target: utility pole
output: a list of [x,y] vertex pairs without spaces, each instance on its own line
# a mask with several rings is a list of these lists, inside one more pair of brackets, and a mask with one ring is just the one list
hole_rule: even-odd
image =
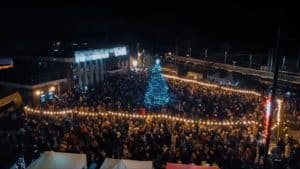
[[140,65],[141,67],[141,54],[139,48],[140,45],[138,41],[137,43],[137,54],[136,59],[139,67]]
[[285,68],[286,56],[283,56],[282,63],[282,68]]
[[139,42],[137,42],[137,57],[139,54]]
[[175,46],[175,56],[177,57],[179,55],[178,46],[178,39],[176,37]]
[[227,51],[225,51],[224,56],[224,62],[226,65],[227,61]]
[[273,62],[274,52],[274,48],[270,48],[268,54],[268,62],[267,67],[268,65],[268,71],[270,72],[274,71],[272,70],[273,66]]
[[275,66],[273,80],[271,95],[268,97],[271,99],[270,108],[270,114],[266,113],[266,122],[267,120],[266,127],[266,134],[265,132],[266,140],[264,156],[264,169],[268,169],[268,164],[267,166],[268,158],[268,154],[270,142],[271,129],[273,113],[275,109],[274,108],[275,102],[276,92],[278,77],[279,61],[278,56],[278,52],[280,36],[280,27],[279,25],[278,31],[276,44],[275,57]]
[[299,69],[300,67],[300,50],[298,50],[296,64],[296,69]]
[[250,69],[252,65],[252,61],[253,57],[252,54],[250,54],[249,59],[249,67]]
[[296,69],[299,69],[300,65],[299,67],[300,61],[300,55],[299,53],[297,58],[296,65]]

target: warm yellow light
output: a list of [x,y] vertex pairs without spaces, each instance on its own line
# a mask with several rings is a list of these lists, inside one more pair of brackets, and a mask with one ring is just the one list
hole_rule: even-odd
[[[133,114],[129,114],[126,112],[110,112],[110,111],[103,113],[105,112],[100,112],[96,113],[92,112],[86,112],[74,110],[51,111],[44,111],[36,109],[33,109],[25,105],[24,110],[25,110],[29,112],[36,113],[41,113],[47,115],[62,115],[68,113],[72,113],[85,116],[111,116],[124,117],[122,116],[133,118],[149,118],[154,117],[162,119],[171,119],[176,121],[190,123],[194,124],[195,123],[207,125],[223,125],[230,126],[242,124],[247,125],[254,124],[258,124],[258,122],[256,121],[245,121],[247,120],[241,121],[209,121],[211,120],[204,121],[200,120],[196,120],[185,118],[167,115],[165,114],[159,114],[145,115]],[[275,124],[272,128],[273,129],[279,125]]]
[[37,96],[41,96],[40,95],[42,92],[39,90],[35,91],[35,93]]
[[261,94],[257,92],[254,91],[242,90],[221,86],[221,87],[218,85],[202,82],[201,82],[194,80],[182,78],[175,76],[163,74],[164,77],[167,78],[177,80],[183,81],[184,82],[197,84],[203,86],[214,88],[220,88],[224,90],[238,93],[246,94],[250,94],[258,96],[261,96]]
[[55,87],[53,86],[52,85],[49,89],[49,91],[53,92],[54,90],[55,92]]
[[132,63],[133,67],[137,67],[138,63],[137,60],[133,60]]
[[281,120],[281,116],[282,102],[284,102],[280,99],[277,99],[278,106],[277,119],[277,125],[279,126]]

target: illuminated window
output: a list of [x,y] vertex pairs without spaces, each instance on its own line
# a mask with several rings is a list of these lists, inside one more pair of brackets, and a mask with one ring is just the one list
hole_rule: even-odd
[[53,92],[51,91],[52,92],[48,92],[48,96],[49,100],[52,100],[53,98]]
[[40,96],[40,100],[43,104],[46,100],[46,98],[45,94],[41,94]]
[[127,55],[127,48],[125,47],[114,47],[116,48],[106,49],[101,49],[89,50],[79,51],[75,51],[75,62],[80,63],[78,62],[83,62],[95,60],[109,58],[110,54],[113,53],[115,57]]

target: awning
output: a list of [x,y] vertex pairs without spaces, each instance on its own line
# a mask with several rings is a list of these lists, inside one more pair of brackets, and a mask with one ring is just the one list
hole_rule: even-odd
[[142,161],[130,160],[116,159],[106,158],[101,167],[99,168],[102,169],[152,169],[152,161]]
[[218,169],[218,167],[210,166],[199,166],[192,164],[181,164],[171,163],[167,163],[166,169]]
[[65,153],[49,151],[46,151],[36,160],[30,164],[27,168],[28,169],[87,169],[87,163],[86,156],[85,154]]

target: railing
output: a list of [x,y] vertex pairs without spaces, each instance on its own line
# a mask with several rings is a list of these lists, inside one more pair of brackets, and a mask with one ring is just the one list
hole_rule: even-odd
[[[209,65],[215,68],[226,69],[224,70],[232,71],[244,74],[257,76],[266,79],[271,79],[273,78],[273,74],[274,73],[261,70],[257,70],[257,69],[243,67],[220,63],[216,63],[214,62],[197,59],[183,57],[181,56],[176,56],[176,60],[178,61],[191,62],[195,64],[208,65]],[[300,75],[296,73],[292,73],[286,72],[282,71],[284,72],[280,72],[279,80],[285,82],[293,83],[296,84],[300,84]]]

